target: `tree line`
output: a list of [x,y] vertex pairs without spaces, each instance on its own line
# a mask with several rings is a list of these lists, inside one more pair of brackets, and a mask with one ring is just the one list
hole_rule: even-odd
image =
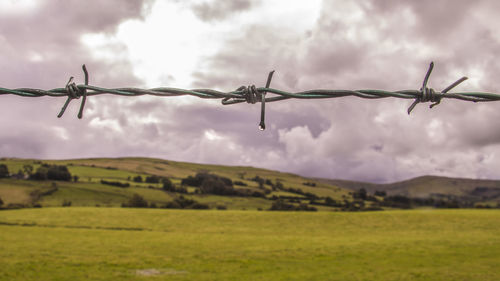
[[69,181],[77,179],[72,176],[66,166],[62,165],[53,165],[42,163],[33,173],[33,166],[29,165],[24,165],[23,168],[18,171],[17,174],[11,175],[6,164],[0,164],[0,178],[6,178],[12,176],[16,176],[19,178],[26,178],[34,180],[50,180]]

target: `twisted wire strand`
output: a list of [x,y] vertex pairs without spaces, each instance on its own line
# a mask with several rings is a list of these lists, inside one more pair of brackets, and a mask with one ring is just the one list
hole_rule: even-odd
[[[291,92],[270,88],[270,84],[274,71],[269,72],[266,87],[242,86],[233,91],[226,92],[210,89],[186,89],[166,87],[161,87],[148,89],[134,88],[105,88],[88,85],[89,75],[85,65],[81,66],[85,75],[85,84],[75,84],[72,76],[65,87],[46,90],[27,88],[20,88],[14,89],[0,88],[0,96],[9,94],[24,97],[41,97],[45,96],[56,97],[68,97],[58,116],[61,117],[72,100],[82,97],[82,101],[77,118],[82,118],[86,97],[107,94],[126,96],[137,96],[148,95],[165,97],[184,96],[193,96],[205,99],[222,99],[222,105],[228,105],[242,103],[253,103],[261,102],[261,121],[259,125],[260,130],[265,130],[265,103],[274,102],[289,99],[312,99],[335,98],[350,96],[368,99],[394,98],[415,99],[408,109],[409,115],[418,103],[432,102],[430,108],[439,104],[443,98],[456,99],[466,101],[479,102],[500,101],[500,95],[492,93],[480,92],[460,92],[450,93],[448,92],[468,78],[463,76],[440,92],[426,86],[435,63],[431,62],[423,82],[422,87],[418,90],[406,90],[392,91],[365,89],[359,90],[341,90],[319,89],[296,92]],[[266,94],[275,95],[267,98]]]

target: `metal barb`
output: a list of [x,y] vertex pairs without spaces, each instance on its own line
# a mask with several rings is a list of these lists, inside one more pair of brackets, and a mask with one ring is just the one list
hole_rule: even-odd
[[[408,109],[408,114],[410,114],[417,104],[421,102],[427,102],[429,101],[434,102],[428,107],[432,108],[441,103],[442,98],[449,97],[445,94],[449,91],[464,81],[468,79],[468,78],[464,76],[453,83],[437,94],[432,88],[428,88],[427,85],[429,78],[434,66],[432,61],[424,79],[422,87],[420,90],[420,94],[410,106]],[[480,101],[478,100],[471,100],[474,101]]]
[[427,85],[430,75],[431,74],[434,67],[434,62],[431,62],[429,66],[429,68],[425,76],[423,83],[422,89],[426,89],[427,87]]
[[[82,102],[79,110],[78,117],[80,119],[82,119],[83,115],[83,111],[86,101],[87,96],[86,93],[87,89],[83,87],[82,92]],[[85,86],[88,86],[89,81],[89,77],[88,72],[84,63],[82,66],[83,73],[84,71]]]
[[465,76],[461,78],[456,81],[450,85],[442,91],[440,92],[444,94],[445,94],[452,89],[457,86],[461,83],[468,79],[468,77],[465,77]]
[[[265,96],[267,92],[265,91],[264,90],[261,94],[261,118],[259,126],[259,128],[261,131],[265,130],[266,126],[265,125],[265,100],[266,102]],[[275,71],[273,70],[269,72],[268,77],[266,83],[266,88],[269,88],[273,75]]]
[[453,83],[443,90],[441,91],[441,95],[437,100],[437,101],[429,106],[431,109],[435,106],[439,104],[440,104],[442,98],[445,97],[446,93],[452,89],[457,86],[464,81],[468,79],[468,78],[464,76]]
[[[79,99],[82,95],[82,102],[79,109],[78,118],[82,119],[83,115],[83,111],[86,101],[87,95],[87,91],[86,87],[80,87],[76,85],[73,81],[74,77],[71,76],[65,87],[68,97],[60,112],[56,117],[61,118],[70,102],[74,99]],[[84,73],[85,81],[85,86],[88,86],[89,78],[88,72],[86,68],[85,63],[82,67]]]
[[68,94],[68,97],[65,102],[60,112],[57,116],[59,118],[61,118],[65,111],[67,107],[75,95],[74,90],[72,87],[74,84],[73,80],[74,78],[75,77],[71,76],[66,84],[65,88]]
[[[422,86],[420,90],[420,94],[410,106],[407,111],[409,115],[411,112],[415,107],[418,103],[428,101],[429,99],[429,92],[434,90],[427,88],[427,84],[431,73],[434,67],[434,62],[431,62],[429,66],[428,70],[424,78]],[[438,105],[440,101],[437,101]]]

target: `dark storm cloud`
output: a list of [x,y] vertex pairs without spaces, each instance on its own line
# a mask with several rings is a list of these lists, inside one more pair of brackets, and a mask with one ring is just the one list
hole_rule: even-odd
[[253,1],[247,0],[235,0],[231,1],[217,0],[216,1],[206,2],[199,3],[192,6],[194,14],[198,17],[204,21],[213,21],[222,20],[234,14],[250,9],[253,4]]

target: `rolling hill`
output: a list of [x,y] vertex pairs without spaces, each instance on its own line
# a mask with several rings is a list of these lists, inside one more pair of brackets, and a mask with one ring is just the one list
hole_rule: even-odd
[[[395,208],[432,207],[473,207],[477,205],[496,207],[500,202],[500,181],[461,179],[427,176],[389,184],[376,184],[350,181],[306,178],[293,174],[251,167],[211,165],[180,162],[149,158],[130,158],[100,158],[57,160],[48,160],[5,158],[0,158],[0,164],[8,168],[9,176],[0,179],[0,196],[4,208],[72,206],[89,206],[112,207],[126,206],[168,208],[198,208],[252,210],[302,210],[335,211],[379,210]],[[47,175],[40,175],[40,171],[48,172],[49,168],[65,167],[60,171],[67,171],[69,177],[64,180],[46,179]],[[52,173],[59,173],[56,168]]]
[[[188,200],[193,200],[210,208],[231,209],[269,209],[276,200],[281,199],[294,206],[314,203],[317,210],[336,208],[322,204],[327,197],[335,201],[352,200],[350,192],[327,183],[323,183],[292,174],[250,167],[236,167],[188,163],[147,158],[109,158],[58,160],[48,160],[1,158],[0,163],[8,167],[11,177],[0,179],[0,197],[4,202],[4,206],[40,206],[45,207],[66,205],[77,206],[96,206],[117,207],[128,203],[134,194],[139,194],[151,205],[160,207],[181,197]],[[217,179],[230,179],[232,194],[202,193],[201,186],[182,185],[182,180],[199,174],[216,175]],[[65,166],[72,176],[72,181],[36,180],[27,179],[26,166],[32,166],[30,174],[34,174],[43,165]],[[168,178],[177,190],[164,190],[162,182],[146,181],[146,179],[154,177],[161,179]],[[140,182],[135,180],[138,177],[142,178]]]
[[434,176],[423,176],[403,181],[386,184],[378,184],[343,180],[317,179],[319,181],[354,191],[363,188],[369,193],[374,193],[377,191],[382,191],[391,196],[400,195],[415,198],[427,198],[431,197],[436,198],[457,198],[463,200],[468,200],[474,202],[492,202],[500,203],[500,181],[496,180],[466,179],[468,178],[454,178]]

